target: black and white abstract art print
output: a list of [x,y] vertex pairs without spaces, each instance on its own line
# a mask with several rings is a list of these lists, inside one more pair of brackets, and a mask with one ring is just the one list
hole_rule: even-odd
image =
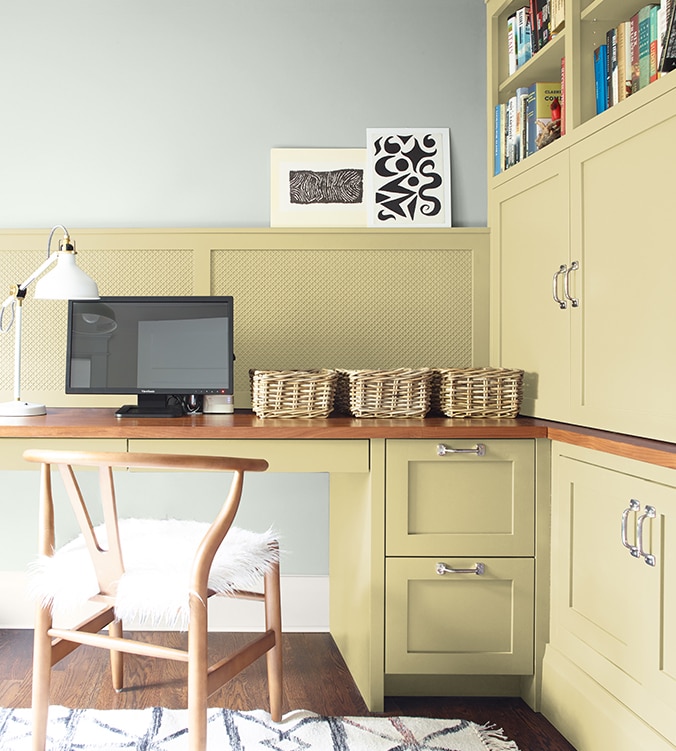
[[271,150],[271,227],[365,227],[367,218],[365,185],[366,149],[303,149],[279,148]]
[[450,131],[446,128],[412,128],[384,129],[368,128],[367,133],[367,187],[368,227],[452,227],[450,168]]

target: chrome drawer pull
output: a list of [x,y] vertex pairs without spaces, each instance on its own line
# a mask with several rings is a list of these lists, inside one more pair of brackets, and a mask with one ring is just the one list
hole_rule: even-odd
[[656,559],[654,555],[646,552],[643,547],[643,527],[646,519],[650,518],[651,519],[656,517],[656,509],[646,504],[644,512],[639,518],[637,524],[637,543],[638,553],[637,557],[643,557],[647,565],[654,566],[656,565]]
[[566,301],[562,299],[558,296],[558,280],[559,276],[566,273],[567,269],[566,265],[562,264],[553,276],[552,283],[552,296],[554,300],[559,306],[562,309],[566,309],[567,305]]
[[621,528],[621,537],[622,545],[630,551],[631,555],[638,558],[640,555],[638,547],[629,543],[627,532],[627,527],[628,517],[630,513],[640,511],[640,504],[637,500],[633,499],[630,502],[629,507],[625,509],[622,515]]
[[483,575],[485,571],[485,564],[480,562],[476,564],[473,568],[463,569],[456,569],[448,567],[445,563],[439,561],[436,565],[436,573],[439,575],[443,575],[448,573],[457,574],[470,574]]
[[437,444],[437,456],[444,456],[448,454],[471,454],[479,456],[484,456],[486,452],[486,448],[484,444],[476,444],[473,448],[459,449],[447,446],[443,444]]

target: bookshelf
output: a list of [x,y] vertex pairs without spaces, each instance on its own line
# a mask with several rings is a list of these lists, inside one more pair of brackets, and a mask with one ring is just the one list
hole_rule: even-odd
[[[565,57],[565,105],[564,142],[551,144],[546,149],[569,147],[572,142],[646,104],[676,87],[676,77],[666,74],[653,83],[597,116],[596,112],[593,55],[595,49],[605,41],[607,30],[629,19],[649,0],[565,0],[565,25],[549,42],[513,73],[509,74],[507,21],[519,8],[528,4],[528,0],[487,0],[488,100],[488,165],[494,164],[494,150],[495,106],[508,101],[520,87],[527,87],[536,82],[561,80],[561,62]],[[494,180],[500,181],[514,175],[511,171],[524,166],[520,163],[499,174],[489,176],[489,190]],[[535,162],[552,154],[537,153],[527,158],[528,165],[532,166]]]
[[[670,346],[674,307],[669,281],[676,276],[676,256],[673,252],[673,215],[671,177],[676,171],[676,72],[668,73],[603,112],[596,114],[593,51],[610,27],[630,18],[646,0],[567,0],[565,28],[524,65],[509,75],[506,22],[523,0],[487,0],[489,154],[488,211],[491,240],[491,365],[525,369],[523,414],[676,443],[676,389],[670,376],[676,368],[676,355]],[[506,100],[517,88],[546,77],[554,80],[562,57],[566,58],[565,135],[496,176],[493,172],[493,130],[495,105]],[[564,298],[565,310],[553,299],[552,288],[562,298],[566,281],[577,304]],[[654,387],[644,383],[646,368],[663,379]]]

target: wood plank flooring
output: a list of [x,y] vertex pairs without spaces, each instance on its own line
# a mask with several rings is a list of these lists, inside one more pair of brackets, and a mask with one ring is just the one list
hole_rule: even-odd
[[[111,687],[107,651],[81,646],[53,669],[51,703],[75,707],[112,708],[138,708],[150,706],[186,707],[186,665],[130,655],[125,657],[125,689],[117,695]],[[285,702],[284,711],[300,708],[327,715],[365,715],[369,712],[331,636],[324,633],[290,633],[284,635]],[[542,715],[533,712],[520,698],[467,698],[391,697],[386,699],[385,714],[467,719],[479,723],[491,723],[503,728],[506,735],[517,743],[521,751],[576,751]],[[30,707],[32,649],[32,632],[28,630],[0,630],[0,707]],[[268,707],[264,660],[259,660],[209,699],[210,705],[245,710]],[[246,635],[227,633],[211,635],[211,643],[215,655],[230,652],[246,642]],[[185,635],[172,633],[153,634],[139,633],[138,638],[152,638],[171,646],[185,647]]]

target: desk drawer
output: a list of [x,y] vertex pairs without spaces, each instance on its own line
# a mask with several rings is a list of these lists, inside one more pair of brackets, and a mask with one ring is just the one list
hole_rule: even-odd
[[24,461],[22,457],[23,452],[28,449],[50,449],[96,451],[127,452],[127,441],[123,438],[75,438],[65,437],[63,438],[2,438],[2,451],[0,455],[0,469],[23,470],[37,470],[39,465]]
[[[387,440],[386,497],[386,555],[391,556],[422,556],[451,554],[455,556],[487,555],[492,556],[531,556],[534,552],[534,465],[535,449],[533,440],[456,440],[440,441],[418,440]],[[440,456],[437,449],[440,444],[461,453],[450,453]],[[474,451],[479,444],[482,449]]]
[[365,473],[369,472],[369,440],[277,440],[255,439],[224,440],[219,439],[130,439],[129,444],[129,452],[170,452],[184,454],[220,455],[238,457],[265,458],[269,463],[269,472],[312,472]]
[[478,562],[477,558],[388,558],[386,564],[386,672],[390,674],[511,674],[524,675],[533,673],[533,638],[534,560],[527,558],[492,558],[481,559],[485,567],[483,575],[471,573],[439,574],[435,571],[440,560],[453,569],[473,569]]

